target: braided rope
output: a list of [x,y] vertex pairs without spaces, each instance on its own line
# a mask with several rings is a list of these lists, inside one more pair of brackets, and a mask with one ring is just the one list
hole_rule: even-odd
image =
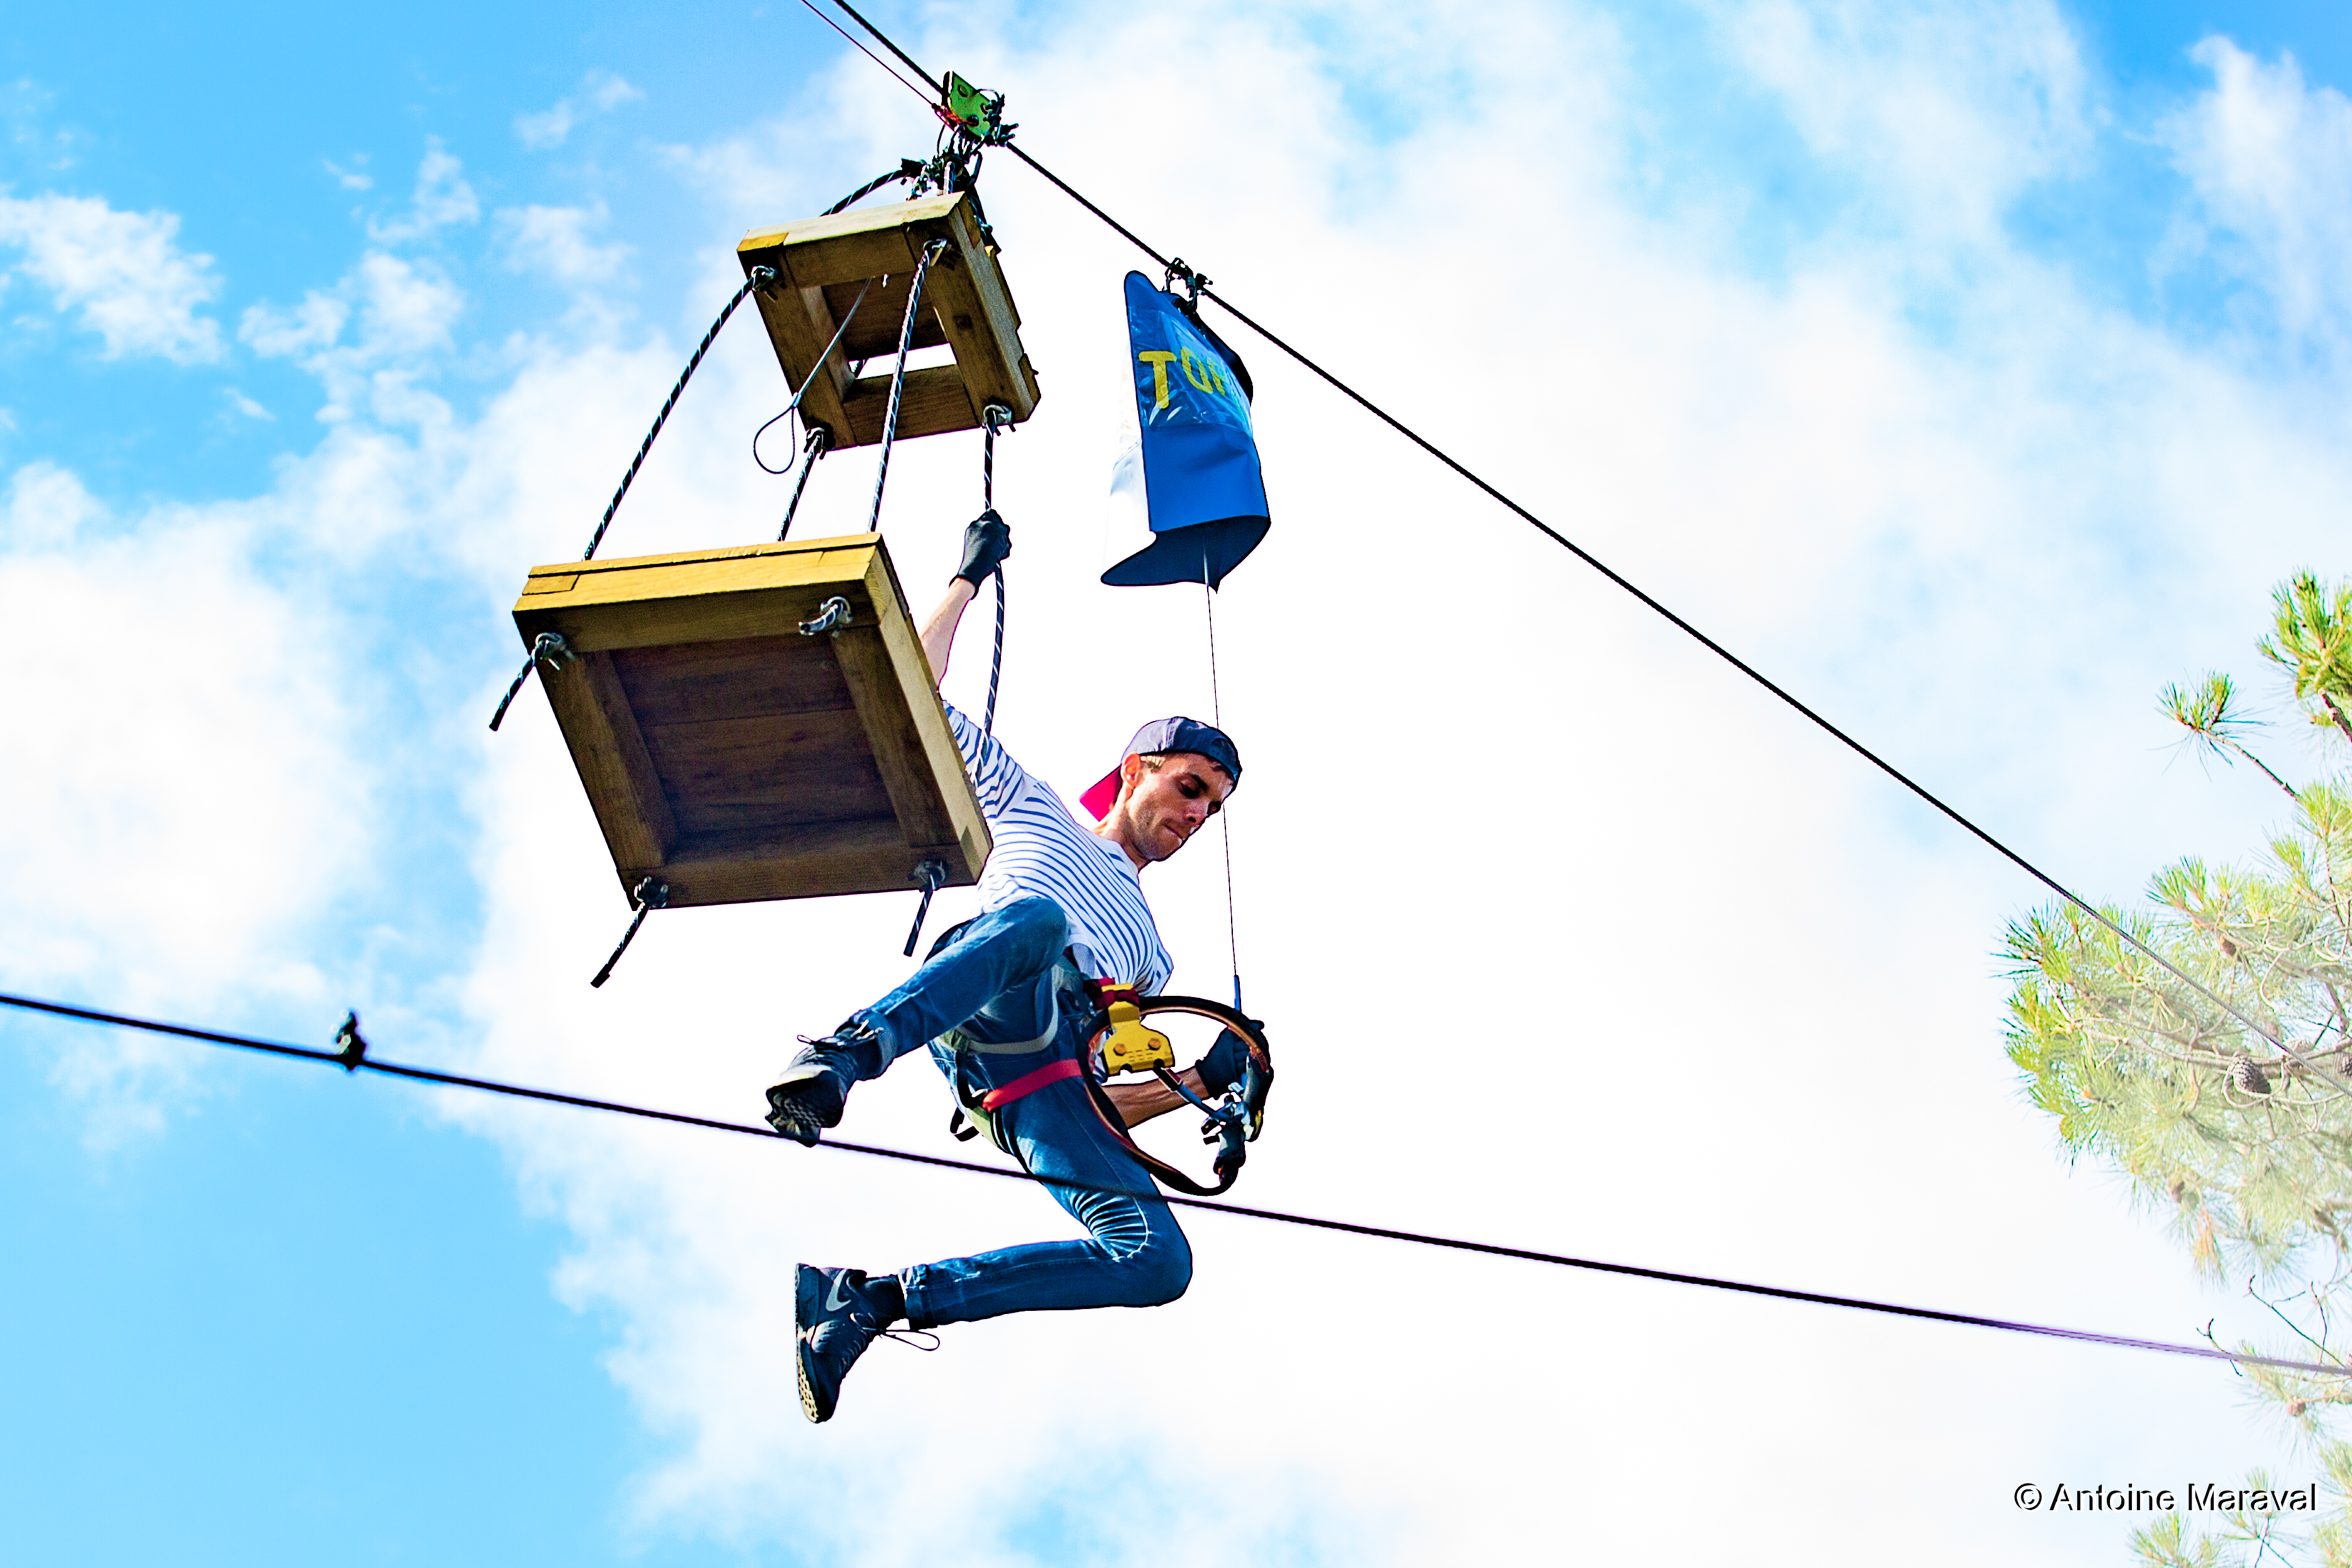
[[685,387],[719,333],[744,298],[754,289],[774,281],[777,276],[772,268],[756,266],[709,329],[662,406],[583,553],[582,560],[593,558],[613,518]]
[[931,240],[924,248],[911,283],[887,408],[868,531],[878,532],[883,495],[900,410],[907,361],[928,270],[949,243],[943,238]]

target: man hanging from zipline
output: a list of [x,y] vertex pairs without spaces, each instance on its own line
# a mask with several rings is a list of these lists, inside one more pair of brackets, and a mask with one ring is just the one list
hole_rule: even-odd
[[[795,1286],[797,1383],[805,1415],[820,1423],[833,1415],[843,1377],[874,1339],[903,1318],[914,1330],[1027,1310],[1165,1304],[1185,1291],[1192,1268],[1188,1243],[1146,1169],[1105,1123],[1079,1078],[1091,1005],[1084,981],[1108,979],[1150,996],[1164,988],[1173,968],[1138,879],[1143,868],[1174,855],[1221,806],[1242,775],[1237,749],[1219,729],[1180,716],[1146,723],[1129,742],[1117,769],[1084,797],[1099,819],[1090,826],[952,705],[946,711],[995,842],[980,884],[982,914],[947,933],[909,979],[803,1049],[767,1094],[772,1125],[807,1145],[839,1121],[851,1085],[881,1075],[896,1058],[926,1044],[969,1107],[985,1098],[991,1133],[1088,1230],[1088,1239],[1030,1244],[869,1276],[857,1268],[797,1266]],[[945,675],[960,619],[980,587],[1010,553],[1009,528],[991,510],[966,529],[964,562],[920,635],[936,682]],[[1247,1047],[1229,1030],[1180,1081],[1202,1099],[1224,1094],[1244,1077]],[[1181,1107],[1187,1099],[1156,1081],[1108,1085],[1104,1091],[1128,1127]]]

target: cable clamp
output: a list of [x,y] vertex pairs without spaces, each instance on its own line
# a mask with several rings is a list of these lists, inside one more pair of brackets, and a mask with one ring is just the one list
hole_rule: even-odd
[[561,633],[542,632],[536,637],[524,665],[514,679],[498,706],[488,727],[493,731],[498,731],[511,703],[534,668],[543,668],[551,675],[562,669],[577,658]]
[[1187,291],[1187,304],[1197,310],[1197,301],[1201,292],[1213,285],[1213,279],[1187,265],[1181,258],[1174,258],[1169,262],[1163,281],[1163,291],[1173,293],[1173,284],[1180,279],[1184,282]]
[[366,1058],[367,1043],[360,1033],[359,1022],[354,1012],[348,1012],[335,1037],[336,1052],[335,1058],[348,1073],[355,1071]]
[[922,896],[902,955],[911,957],[916,950],[933,895],[947,880],[948,868],[944,860],[929,857],[919,862],[910,874],[909,881],[922,886]]
[[649,911],[667,906],[671,891],[669,885],[653,876],[646,876],[636,885],[632,894],[635,914],[624,936],[591,983],[593,988],[601,988],[635,937]]
[[832,632],[850,625],[852,620],[851,607],[845,598],[833,595],[821,603],[817,616],[808,621],[798,623],[798,632],[804,637],[813,637]]

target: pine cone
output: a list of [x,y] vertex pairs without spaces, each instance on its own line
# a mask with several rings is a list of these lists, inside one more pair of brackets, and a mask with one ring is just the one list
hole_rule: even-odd
[[2231,1067],[2229,1074],[2230,1081],[2242,1091],[2254,1096],[2267,1096],[2271,1090],[2270,1080],[2259,1064],[2249,1058],[2239,1058]]
[[2301,1418],[2306,1410],[2306,1402],[2299,1398],[2287,1402],[2285,1408],[2291,1418]]

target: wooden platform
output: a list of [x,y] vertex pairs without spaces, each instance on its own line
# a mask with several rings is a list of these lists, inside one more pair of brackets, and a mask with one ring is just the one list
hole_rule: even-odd
[[[933,237],[948,239],[948,248],[926,275],[924,297],[910,342],[915,349],[950,344],[956,363],[909,370],[902,396],[898,436],[908,437],[979,427],[987,403],[1003,403],[1015,424],[1029,417],[1040,397],[1035,376],[1018,338],[1019,315],[992,250],[984,245],[968,197],[958,193],[869,207],[752,232],[738,247],[745,275],[761,264],[777,269],[780,281],[753,294],[787,381],[794,392],[815,374],[802,405],[806,419],[830,428],[835,449],[879,442],[910,281],[921,252]],[[869,279],[872,283],[842,342],[820,371],[818,357]],[[862,378],[849,374],[859,360],[875,361]]]
[[[526,647],[543,632],[560,633],[577,658],[543,682],[626,891],[648,875],[668,884],[670,907],[911,889],[925,859],[943,862],[949,886],[974,883],[992,846],[880,535],[870,534],[635,558],[566,563],[532,568],[513,614]],[[845,626],[809,637],[797,630],[836,595],[850,606]]]

